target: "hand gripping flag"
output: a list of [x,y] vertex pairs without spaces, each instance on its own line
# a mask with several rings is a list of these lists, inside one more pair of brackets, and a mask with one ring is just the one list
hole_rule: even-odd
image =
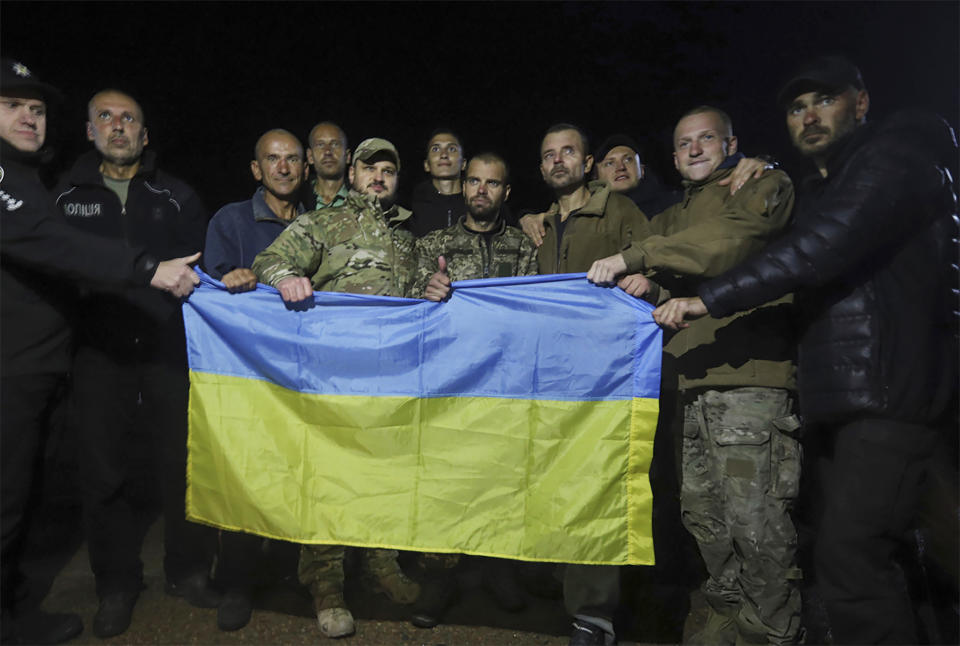
[[661,333],[651,317],[651,307],[616,288],[597,287],[578,274],[458,282],[448,302],[317,292],[309,308],[289,310],[272,287],[234,295],[206,276],[184,307],[191,380],[187,510],[190,519],[222,528],[298,542],[474,554],[527,560],[593,564],[652,564],[650,465],[658,410]]

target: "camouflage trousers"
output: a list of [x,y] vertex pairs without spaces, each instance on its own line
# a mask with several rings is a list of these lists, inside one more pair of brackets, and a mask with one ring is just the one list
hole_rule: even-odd
[[752,643],[790,644],[800,640],[800,571],[796,564],[797,534],[789,512],[799,489],[801,450],[795,434],[799,426],[791,411],[792,404],[788,391],[782,389],[749,387],[706,392],[684,407],[681,504],[683,524],[696,540],[710,576],[701,589],[713,610],[735,621],[740,641]]
[[[318,610],[335,607],[346,607],[343,597],[344,581],[344,567],[345,547],[336,545],[302,545],[298,567],[298,578],[301,583],[308,587],[317,605]],[[388,574],[396,570],[397,551],[385,549],[363,549],[362,554],[364,573],[375,577]]]

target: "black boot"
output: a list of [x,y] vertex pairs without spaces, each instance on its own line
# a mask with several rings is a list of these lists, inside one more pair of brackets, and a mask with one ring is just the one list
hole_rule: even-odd
[[36,609],[24,614],[16,614],[5,608],[2,615],[2,644],[31,644],[44,645],[57,644],[67,641],[80,634],[83,630],[83,625],[79,616],[71,613],[47,613]]
[[422,628],[432,628],[440,623],[446,611],[454,602],[458,592],[456,581],[452,568],[435,568],[427,571],[419,596],[415,603],[411,617],[411,623],[415,626]]
[[214,608],[220,605],[222,598],[221,593],[213,587],[206,573],[200,572],[186,577],[178,581],[167,581],[165,585],[166,594],[183,598],[190,604],[199,608]]
[[485,565],[482,574],[482,586],[491,596],[500,608],[508,612],[519,612],[526,608],[526,602],[516,579],[514,570],[515,566],[513,561],[502,559],[490,559]]
[[100,638],[107,638],[122,634],[127,631],[131,622],[133,610],[140,592],[132,592],[120,591],[104,594],[100,599],[99,606],[93,622],[93,634]]
[[217,624],[220,630],[227,631],[239,630],[248,624],[251,617],[253,605],[253,596],[251,590],[243,588],[228,588],[218,608],[217,617]]

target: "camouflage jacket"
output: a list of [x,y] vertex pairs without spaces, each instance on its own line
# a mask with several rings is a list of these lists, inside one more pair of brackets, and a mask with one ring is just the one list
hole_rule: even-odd
[[278,236],[275,241],[255,258],[252,268],[261,282],[274,286],[282,279],[293,276],[309,276],[314,290],[396,296],[407,294],[414,269],[414,237],[400,225],[411,216],[411,212],[396,205],[384,212],[376,198],[351,191],[345,203],[341,206],[303,213]]
[[438,257],[443,255],[447,263],[447,271],[452,281],[496,277],[533,275],[537,273],[537,249],[530,240],[518,229],[506,225],[502,219],[491,237],[467,229],[464,215],[455,225],[433,232],[416,241],[417,271],[410,296],[417,297],[422,295],[430,278],[438,269]]

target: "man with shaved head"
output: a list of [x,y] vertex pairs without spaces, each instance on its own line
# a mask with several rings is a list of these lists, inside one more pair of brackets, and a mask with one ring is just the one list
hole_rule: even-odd
[[[88,551],[100,601],[92,632],[100,638],[121,634],[128,628],[134,604],[144,584],[140,555],[144,493],[159,485],[164,514],[166,591],[199,607],[214,607],[221,599],[207,583],[214,535],[211,529],[186,521],[184,512],[188,381],[183,323],[179,298],[137,286],[120,290],[83,293],[75,323],[76,351],[72,369],[74,410]],[[63,178],[57,191],[57,205],[69,224],[89,233],[143,248],[156,257],[184,257],[202,248],[208,217],[195,192],[183,182],[156,168],[155,154],[143,151],[149,140],[143,110],[134,98],[119,90],[107,89],[94,94],[88,105],[87,137],[96,148],[81,156]]]
[[315,179],[303,198],[304,204],[313,210],[319,210],[330,207],[342,206],[345,202],[350,188],[345,181],[347,168],[351,161],[351,156],[346,135],[338,125],[329,121],[324,121],[314,125],[308,136],[307,163],[314,168],[316,175]]
[[211,220],[207,232],[204,266],[210,275],[223,281],[230,291],[239,292],[252,290],[256,285],[256,277],[250,269],[255,256],[269,245],[303,209],[299,202],[299,196],[308,171],[302,145],[294,135],[283,129],[273,129],[263,134],[257,141],[250,167],[254,179],[260,184],[251,199],[226,205],[217,212]]
[[[257,278],[250,268],[256,255],[268,246],[305,209],[298,200],[309,169],[300,140],[284,129],[272,129],[260,136],[255,145],[250,167],[253,177],[259,184],[251,199],[225,205],[212,217],[207,231],[204,266],[210,275],[221,280],[231,292],[246,292],[256,288]],[[252,535],[222,531],[218,561],[218,582],[224,587],[224,598],[218,609],[217,622],[220,629],[225,631],[238,630],[249,622],[253,607],[254,576],[261,539]]]

